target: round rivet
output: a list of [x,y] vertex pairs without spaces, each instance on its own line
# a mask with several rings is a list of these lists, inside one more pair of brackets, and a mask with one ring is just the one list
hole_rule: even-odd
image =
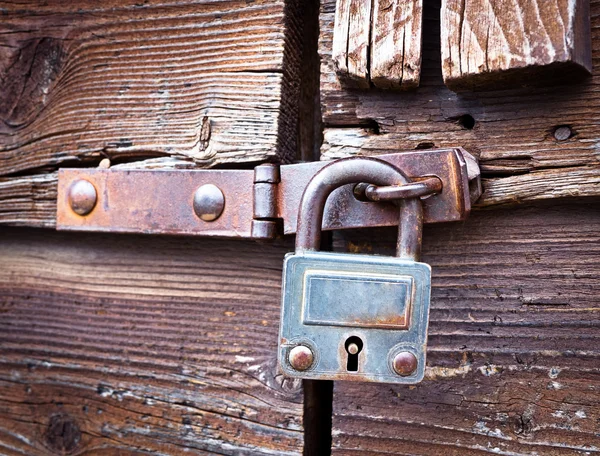
[[300,371],[304,371],[311,367],[314,360],[314,356],[311,350],[307,346],[299,345],[290,350],[288,359],[291,366],[296,370]]
[[402,376],[408,376],[414,373],[417,368],[418,363],[415,355],[406,351],[404,351],[397,354],[394,358],[393,363],[393,367],[396,372],[397,373]]
[[223,192],[216,186],[212,184],[205,184],[198,188],[194,194],[193,205],[194,210],[197,216],[204,221],[210,222],[219,218],[223,211],[225,203],[225,198]]
[[83,216],[91,212],[95,206],[97,201],[97,193],[95,188],[88,180],[76,180],[70,187],[68,191],[68,203],[72,210],[76,213]]

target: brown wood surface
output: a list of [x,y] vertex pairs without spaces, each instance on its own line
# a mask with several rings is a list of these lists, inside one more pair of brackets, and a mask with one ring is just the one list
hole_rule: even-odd
[[373,6],[371,0],[337,0],[335,11],[334,38],[332,45],[332,59],[338,76],[345,85],[364,89],[369,88],[369,55],[371,31],[372,13]]
[[423,0],[398,1],[380,0],[374,0],[371,45],[370,72],[371,81],[375,87],[386,89],[413,89],[419,85],[421,69],[422,45],[422,24]]
[[579,75],[589,74],[592,70],[590,36],[589,0],[442,0],[441,16],[442,70],[445,83],[454,90],[477,88],[528,85],[557,80],[568,81]]
[[233,1],[177,0],[157,1],[117,0],[101,1],[81,0],[41,2],[31,0],[23,2],[0,2],[2,17],[0,25],[0,176],[68,165],[95,164],[105,157],[120,161],[165,156],[181,156],[203,166],[234,162],[255,162],[269,159],[290,160],[296,158],[298,95],[298,75],[301,52],[301,22],[298,2],[281,0]]
[[261,454],[278,455],[303,453],[302,395],[301,382],[283,378],[275,369],[280,305],[281,266],[284,253],[291,249],[291,243],[262,245],[256,243],[122,235],[86,235],[4,227],[0,233],[0,453],[4,455],[127,454]]
[[421,50],[422,0],[398,1],[372,0],[337,0],[336,5],[332,49],[332,60],[338,77],[344,86],[365,89],[373,85],[380,88],[408,89],[418,87],[421,67]]
[[[600,308],[598,301],[600,290],[600,202],[586,204],[550,205],[501,211],[480,211],[464,223],[425,228],[422,260],[433,267],[431,308],[426,379],[417,386],[401,386],[335,382],[333,404],[333,455],[392,455],[587,455],[600,453]],[[336,249],[393,255],[395,232],[384,230],[379,233],[352,234],[338,240]]]
[[[493,206],[537,199],[551,199],[563,197],[600,195],[600,187],[596,183],[600,175],[597,146],[600,136],[600,121],[599,73],[579,84],[559,86],[456,94],[444,85],[441,73],[440,46],[440,1],[432,0],[424,5],[423,46],[423,63],[420,88],[414,92],[394,93],[386,91],[361,91],[345,89],[338,81],[331,58],[332,33],[335,1],[323,0],[321,10],[319,51],[322,59],[321,72],[321,107],[325,129],[321,157],[328,159],[357,154],[373,155],[401,150],[461,146],[479,158],[484,178],[484,194],[479,205]],[[595,43],[600,37],[600,0],[591,0],[592,36]],[[596,62],[600,57],[600,46],[593,45],[593,56]]]

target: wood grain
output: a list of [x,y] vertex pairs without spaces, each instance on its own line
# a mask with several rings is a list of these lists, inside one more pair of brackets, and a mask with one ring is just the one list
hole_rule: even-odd
[[374,86],[384,89],[413,89],[418,87],[420,81],[422,50],[422,16],[423,0],[400,1],[396,0],[374,0],[371,46],[370,71],[371,80]]
[[538,84],[542,82],[573,79],[576,75],[589,74],[592,69],[589,22],[589,0],[443,0],[441,12],[442,71],[445,83],[453,90],[478,88]]
[[367,89],[372,86],[385,89],[410,89],[419,86],[421,63],[421,50],[422,0],[399,1],[395,0],[336,0],[335,15],[332,48],[332,60],[339,80],[345,87]]
[[0,445],[0,453],[7,455],[121,454],[241,454],[294,455],[302,453],[303,442],[301,382],[285,379],[276,372],[276,357],[282,257],[291,247],[290,243],[261,245],[251,242],[210,241],[179,238],[65,234],[48,231],[3,228],[0,237]]
[[[456,94],[444,85],[440,70],[440,2],[434,0],[424,5],[423,46],[423,62],[420,87],[417,91],[400,93],[373,91],[366,92],[347,90],[338,82],[331,60],[332,25],[334,1],[322,2],[319,50],[321,57],[321,105],[325,130],[321,151],[323,160],[358,154],[374,155],[391,151],[461,146],[479,158],[486,189],[482,201],[483,205],[503,204],[537,198],[553,198],[569,196],[572,188],[576,193],[598,195],[598,187],[592,179],[588,185],[581,177],[596,175],[599,168],[597,144],[600,139],[600,74],[576,85],[562,85],[549,88],[533,88]],[[595,43],[600,38],[600,0],[591,0],[592,34]],[[600,48],[596,45],[593,50],[594,62],[600,58]],[[551,185],[560,187],[553,191]]]
[[2,20],[0,30],[0,176],[68,165],[96,164],[105,156],[117,161],[166,156],[187,157],[202,166],[268,160],[288,161],[296,158],[298,84],[301,56],[301,19],[299,1],[224,1],[188,0],[104,1],[77,0],[68,2],[0,2]]
[[338,76],[346,86],[366,89],[370,87],[369,80],[369,49],[370,45],[372,0],[337,0],[335,19],[332,58]]
[[[333,408],[333,455],[481,455],[485,454],[528,455],[574,455],[597,454],[600,450],[600,309],[597,302],[600,291],[600,204],[545,205],[508,211],[478,212],[465,223],[425,228],[422,259],[433,267],[431,315],[426,378],[422,384],[409,387],[341,382],[335,382]],[[338,236],[337,249],[391,255],[394,251],[395,232],[383,229],[377,236],[372,233]]]

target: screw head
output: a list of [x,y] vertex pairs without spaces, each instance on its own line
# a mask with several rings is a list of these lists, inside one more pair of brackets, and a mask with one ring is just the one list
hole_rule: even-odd
[[198,188],[194,194],[193,205],[194,210],[197,216],[204,221],[210,222],[219,218],[223,211],[225,203],[225,198],[223,193],[216,185],[210,184],[205,184]]
[[397,373],[402,376],[408,376],[414,373],[417,368],[418,364],[417,357],[416,359],[415,355],[407,351],[402,351],[395,356],[393,362],[393,367],[396,372]]
[[81,216],[89,214],[95,206],[97,201],[97,193],[95,188],[89,181],[81,179],[74,182],[70,187],[68,191],[68,204],[74,212]]
[[309,347],[302,345],[298,345],[290,350],[288,360],[291,366],[296,370],[300,371],[304,371],[311,367],[314,361],[314,357],[313,353]]

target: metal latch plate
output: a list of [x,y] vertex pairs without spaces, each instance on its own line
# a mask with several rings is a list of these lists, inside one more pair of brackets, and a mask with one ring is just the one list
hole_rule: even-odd
[[[291,234],[296,232],[299,204],[304,189],[311,178],[330,162],[312,162],[292,165],[262,165],[253,170],[174,170],[118,169],[90,169],[80,168],[59,170],[57,207],[57,229],[68,230],[214,236],[252,238],[273,237],[277,234]],[[461,148],[395,153],[376,157],[396,166],[412,179],[435,176],[442,181],[442,191],[423,200],[424,224],[463,220],[469,215],[472,201],[480,195],[479,171],[475,159]],[[375,203],[358,201],[353,193],[353,185],[346,185],[336,190],[327,201],[323,226],[324,230],[397,225],[398,209],[393,203]],[[206,183],[220,188],[224,202],[222,211],[216,220],[206,221],[197,216],[193,208],[195,191]],[[91,184],[96,199],[91,210],[82,215],[75,212],[69,196],[74,184],[82,181]],[[274,169],[275,178],[266,177]]]

